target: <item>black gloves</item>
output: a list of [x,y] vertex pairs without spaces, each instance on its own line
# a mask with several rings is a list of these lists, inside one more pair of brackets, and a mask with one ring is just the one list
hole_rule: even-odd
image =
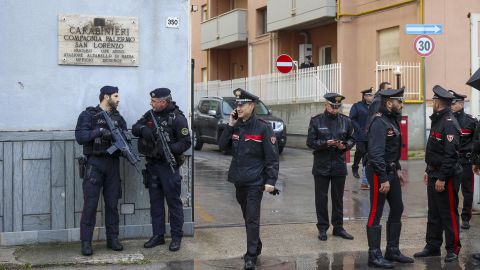
[[98,137],[102,137],[102,139],[106,140],[110,140],[112,139],[112,135],[110,131],[111,130],[109,130],[105,128],[99,128],[98,133],[99,134]]
[[155,138],[153,132],[152,133],[152,129],[149,128],[145,126],[141,129],[142,137],[143,138],[152,142],[155,142]]

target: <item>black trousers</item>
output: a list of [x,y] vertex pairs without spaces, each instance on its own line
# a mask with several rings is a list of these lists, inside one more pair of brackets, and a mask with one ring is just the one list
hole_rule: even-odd
[[463,169],[461,174],[456,177],[454,181],[456,186],[456,192],[458,193],[460,190],[460,185],[463,197],[463,206],[461,214],[461,219],[465,221],[470,221],[472,214],[473,195],[474,189],[474,175],[472,171],[472,164],[462,164]]
[[87,169],[82,185],[84,201],[80,224],[80,235],[81,241],[92,241],[93,232],[95,227],[97,210],[100,193],[103,187],[104,206],[105,212],[105,225],[107,238],[117,237],[119,233],[119,224],[118,201],[122,197],[121,183],[119,169],[119,158],[98,157],[92,156],[88,158]]
[[364,167],[366,162],[365,160],[365,156],[367,153],[367,142],[365,141],[357,141],[355,145],[356,145],[356,150],[354,156],[353,165],[352,163],[352,168],[356,168],[360,167],[358,166],[361,160],[362,160],[362,164]]
[[427,189],[428,203],[428,217],[426,238],[427,248],[431,250],[439,250],[443,241],[442,233],[445,232],[445,249],[449,252],[459,253],[461,247],[459,235],[459,216],[457,207],[458,205],[458,194],[455,189],[453,178],[447,179],[445,183],[445,190],[442,192],[437,192],[435,189],[436,178],[430,177],[429,176]]
[[179,239],[183,237],[183,226],[184,222],[183,205],[181,198],[181,177],[178,168],[175,168],[174,174],[171,170],[170,166],[166,163],[160,163],[148,162],[146,168],[148,173],[149,181],[148,187],[150,200],[150,209],[153,235],[165,235],[165,209],[164,202],[167,202],[170,217],[171,239]]
[[236,196],[237,200],[241,207],[242,212],[245,223],[247,239],[247,251],[244,259],[257,258],[257,249],[261,249],[262,244],[260,238],[260,220],[261,202],[263,195],[262,186],[236,186]]
[[314,175],[315,189],[315,201],[317,220],[317,228],[319,231],[324,230],[328,230],[330,222],[329,223],[328,208],[328,193],[330,182],[331,184],[332,217],[331,219],[331,223],[334,228],[334,230],[343,229],[343,199],[345,182],[346,176],[328,176]]
[[392,172],[390,176],[390,188],[389,192],[385,194],[379,192],[380,184],[378,177],[374,172],[373,168],[369,164],[366,168],[367,176],[370,186],[370,201],[371,207],[367,227],[374,227],[379,225],[383,212],[385,201],[389,201],[388,202],[390,209],[388,218],[387,223],[401,223],[401,218],[404,208],[402,197],[402,192],[399,178],[396,172]]

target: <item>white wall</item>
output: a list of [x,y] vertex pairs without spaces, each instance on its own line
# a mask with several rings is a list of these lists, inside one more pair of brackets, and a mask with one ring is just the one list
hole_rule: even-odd
[[[99,89],[105,85],[119,86],[121,100],[119,109],[126,119],[129,128],[149,107],[149,92],[156,87],[169,87],[173,92],[173,97],[187,115],[189,110],[190,85],[189,32],[188,34],[189,6],[188,0],[119,0],[115,1],[99,0],[72,1],[68,0],[0,0],[0,131],[55,130],[74,130],[79,113],[86,107],[98,104]],[[98,16],[133,16],[139,19],[139,67],[73,66],[62,66],[57,64],[58,52],[58,14],[74,14]],[[180,17],[180,29],[165,28],[167,16]]]

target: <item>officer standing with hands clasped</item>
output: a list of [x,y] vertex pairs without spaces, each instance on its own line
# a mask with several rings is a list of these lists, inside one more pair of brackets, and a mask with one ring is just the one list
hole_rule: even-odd
[[463,198],[463,206],[461,215],[462,223],[461,228],[468,230],[470,226],[469,222],[472,216],[474,177],[472,169],[472,159],[471,157],[473,136],[478,123],[476,119],[470,115],[464,112],[464,100],[467,96],[465,95],[458,94],[450,89],[449,91],[454,97],[451,107],[451,109],[460,126],[461,130],[459,153],[460,163],[462,167],[462,173],[458,175],[457,179],[455,179],[457,193],[461,187]]
[[230,115],[229,123],[224,130],[219,140],[219,145],[221,149],[232,149],[233,156],[228,173],[228,181],[235,185],[237,201],[240,205],[245,222],[247,238],[247,251],[244,257],[245,262],[244,269],[255,269],[257,256],[261,254],[262,247],[262,243],[260,239],[260,214],[263,191],[276,195],[278,191],[275,186],[278,177],[279,165],[279,156],[276,138],[270,123],[256,117],[255,112],[255,102],[258,101],[258,97],[240,88],[233,91],[236,98],[236,107]]
[[327,241],[327,236],[326,232],[330,224],[328,216],[328,194],[329,186],[331,183],[332,216],[333,235],[341,237],[352,241],[355,238],[344,230],[343,225],[343,199],[345,182],[347,173],[347,169],[345,161],[345,153],[354,146],[353,129],[350,118],[338,112],[345,97],[336,93],[328,93],[323,96],[326,100],[325,107],[325,112],[312,117],[310,121],[306,143],[309,148],[313,149],[314,160],[312,170],[314,176],[315,194],[315,202],[317,218],[317,228],[319,232],[318,238],[323,241]]
[[425,159],[427,166],[424,177],[424,181],[427,186],[428,208],[428,216],[426,238],[426,245],[422,251],[414,254],[414,257],[421,257],[440,256],[440,250],[443,240],[442,234],[445,230],[445,247],[447,251],[445,262],[450,262],[457,261],[461,246],[460,242],[459,233],[458,194],[455,189],[454,181],[454,177],[462,171],[459,161],[458,153],[459,149],[461,129],[458,123],[453,115],[450,107],[454,96],[446,90],[437,84],[433,89],[434,94],[433,101],[433,113],[430,117],[432,121],[429,137],[427,143],[425,155]]
[[[405,256],[399,251],[399,240],[401,232],[401,218],[404,208],[402,198],[402,192],[401,187],[405,181],[401,172],[401,167],[399,162],[402,142],[398,119],[401,114],[403,106],[403,99],[404,89],[392,89],[379,92],[381,99],[381,103],[378,111],[373,118],[368,131],[368,156],[367,175],[370,182],[370,197],[371,207],[367,227],[367,234],[369,249],[369,257],[368,262],[369,266],[385,268],[393,268],[392,260],[401,263],[413,263],[413,259]],[[380,247],[381,239],[381,229],[380,220],[382,216],[384,206],[386,199],[390,207],[390,211],[387,223],[387,245],[385,255],[385,259],[382,255]]]
[[[105,223],[107,243],[107,247],[115,251],[120,251],[124,249],[118,239],[119,231],[119,217],[117,205],[122,193],[119,166],[119,158],[122,154],[118,150],[110,154],[106,151],[112,146],[112,135],[105,120],[100,113],[104,110],[110,117],[114,125],[125,131],[127,130],[126,122],[117,110],[119,102],[118,88],[111,86],[105,86],[100,89],[100,104],[95,107],[88,107],[79,115],[76,127],[75,134],[76,141],[83,146],[83,151],[86,161],[86,167],[84,171],[82,188],[83,188],[84,201],[80,224],[81,251],[83,255],[88,256],[92,255],[93,251],[91,243],[96,220],[97,209],[100,193],[103,187],[103,192],[105,211]],[[82,172],[84,168],[80,168]]]
[[[151,248],[165,243],[165,212],[164,201],[166,200],[170,214],[170,223],[172,240],[169,246],[169,251],[176,251],[180,249],[183,232],[184,217],[183,212],[183,204],[181,198],[181,177],[178,169],[183,161],[183,152],[190,148],[191,142],[187,120],[183,113],[172,99],[171,92],[168,88],[159,88],[150,92],[151,104],[152,109],[146,112],[132,127],[132,133],[139,138],[138,145],[139,152],[146,156],[146,169],[143,173],[145,186],[149,190],[153,236],[144,244],[144,248]],[[167,146],[162,144],[161,135],[167,139]],[[169,162],[169,151],[174,158]]]

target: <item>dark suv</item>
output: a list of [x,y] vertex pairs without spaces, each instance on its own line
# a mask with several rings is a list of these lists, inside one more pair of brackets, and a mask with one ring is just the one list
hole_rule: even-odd
[[[194,150],[201,150],[204,143],[214,144],[218,144],[218,140],[223,130],[228,123],[230,114],[235,107],[235,97],[204,97],[200,99],[198,106],[195,108],[194,117],[193,129],[194,135]],[[273,116],[271,112],[263,102],[259,100],[256,103],[255,112],[258,118],[265,120],[271,123],[278,142],[279,152],[280,154],[282,152],[286,143],[286,128],[283,120],[277,117]]]

